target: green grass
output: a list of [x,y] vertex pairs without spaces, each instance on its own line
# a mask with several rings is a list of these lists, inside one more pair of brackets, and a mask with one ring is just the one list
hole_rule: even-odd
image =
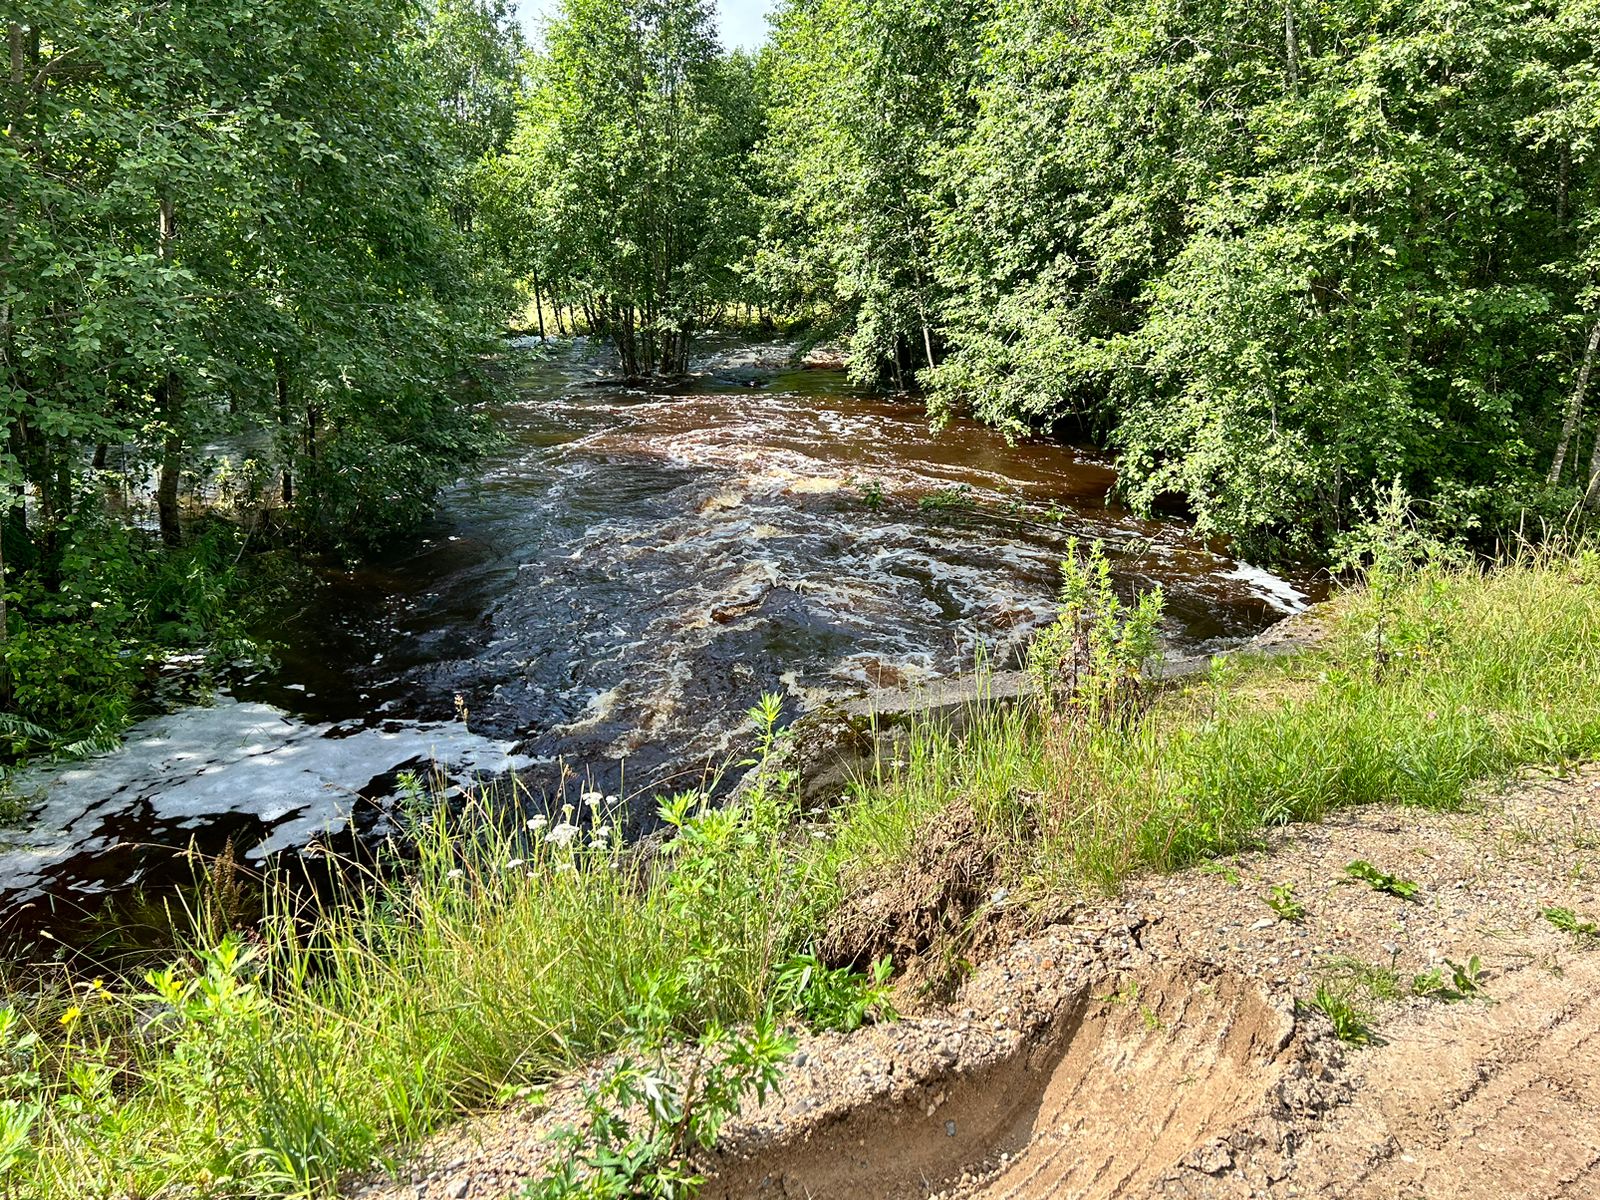
[[1306,1002],[1306,1007],[1325,1015],[1337,1039],[1355,1045],[1367,1045],[1373,1040],[1368,1014],[1351,999],[1348,992],[1327,983],[1318,987],[1312,999]]
[[[11,1164],[11,1194],[33,1196],[155,1195],[195,1187],[206,1194],[303,1194],[325,1190],[342,1171],[367,1168],[457,1114],[487,1104],[624,1041],[642,1021],[686,1035],[758,1016],[778,975],[794,988],[788,958],[833,892],[787,840],[793,814],[783,801],[760,794],[739,809],[680,813],[684,830],[651,884],[642,865],[609,839],[598,845],[491,832],[453,839],[442,817],[423,830],[418,861],[401,877],[370,877],[310,914],[277,895],[252,935],[226,964],[207,951],[155,982],[105,990],[68,979],[35,989],[27,1021],[43,1040],[28,1048],[0,1046],[37,1085],[10,1083],[17,1113],[43,1102],[31,1120],[29,1160]],[[8,1112],[0,1107],[0,1148]]]
[[1325,645],[1287,658],[1222,660],[1205,680],[1164,696],[1136,725],[1046,721],[1031,705],[987,711],[963,738],[924,727],[913,740],[904,768],[876,779],[841,831],[859,853],[893,856],[925,818],[956,796],[970,798],[1008,854],[1017,879],[1041,890],[1112,890],[1134,870],[1170,870],[1253,845],[1264,827],[1319,819],[1339,807],[1380,801],[1438,809],[1458,806],[1479,783],[1499,781],[1526,763],[1562,767],[1600,754],[1600,556],[1590,550],[1573,556],[1530,554],[1497,570],[1426,568],[1385,589],[1381,605],[1368,590],[1352,590],[1336,602]]
[[[426,825],[416,861],[391,877],[360,880],[310,913],[275,895],[242,942],[200,935],[172,972],[130,982],[36,964],[5,983],[15,1013],[0,1022],[0,1197],[326,1194],[342,1173],[378,1166],[441,1124],[623,1044],[641,1022],[685,1036],[753,1019],[771,1006],[854,1015],[862,1002],[807,956],[841,895],[866,871],[894,867],[927,821],[955,800],[974,804],[1001,859],[1001,882],[1017,895],[1053,898],[1112,890],[1133,871],[1173,869],[1254,844],[1265,827],[1376,801],[1447,809],[1527,763],[1566,765],[1600,753],[1600,556],[1529,555],[1494,572],[1429,568],[1337,600],[1326,645],[1281,661],[1242,658],[1158,697],[1143,715],[1107,724],[1016,706],[979,713],[961,736],[927,722],[822,826],[798,826],[796,809],[776,783],[733,810],[699,811],[691,799],[672,810],[684,833],[651,868],[610,840],[566,846],[486,822]],[[805,999],[792,994],[800,979],[830,989]]]

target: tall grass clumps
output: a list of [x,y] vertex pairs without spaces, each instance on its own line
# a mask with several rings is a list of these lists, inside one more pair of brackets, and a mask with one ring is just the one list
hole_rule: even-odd
[[[864,856],[893,857],[925,815],[959,795],[975,803],[1018,875],[1039,889],[1111,889],[1134,870],[1167,870],[1250,843],[1264,826],[1319,818],[1340,806],[1377,802],[1440,807],[1459,805],[1474,786],[1530,764],[1564,765],[1600,754],[1600,552],[1589,546],[1573,552],[1528,551],[1492,567],[1441,556],[1369,566],[1366,582],[1343,592],[1318,616],[1325,632],[1315,647],[1287,657],[1224,656],[1202,680],[1164,691],[1130,719],[1110,719],[1050,703],[986,711],[960,739],[929,725],[919,730],[901,768],[883,773],[856,804]],[[1117,641],[1124,631],[1090,629],[1081,638]]]
[[[371,1168],[456,1114],[522,1092],[561,1069],[628,1043],[640,1033],[694,1038],[763,1016],[831,888],[791,846],[792,811],[780,788],[762,786],[732,806],[710,809],[699,795],[679,796],[661,807],[677,834],[650,859],[622,845],[597,794],[583,808],[510,829],[488,812],[424,817],[406,865],[345,875],[334,895],[308,907],[304,898],[276,892],[246,931],[195,943],[175,966],[123,985],[63,976],[10,980],[0,1024],[0,1196],[37,1198],[184,1195],[308,1195],[329,1193],[342,1173]],[[802,1011],[813,1001],[790,983],[782,989],[785,1002]],[[197,932],[215,926],[211,914],[199,915]]]

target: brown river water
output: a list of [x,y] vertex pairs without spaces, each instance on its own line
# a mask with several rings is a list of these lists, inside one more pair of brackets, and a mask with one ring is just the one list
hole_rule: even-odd
[[1167,594],[1166,639],[1175,650],[1212,650],[1253,634],[1306,602],[1300,587],[1216,553],[1176,520],[1140,520],[1106,500],[1115,475],[1102,454],[1054,442],[1010,444],[992,430],[963,420],[932,433],[921,407],[851,387],[839,371],[799,369],[787,344],[707,339],[692,382],[669,394],[625,391],[607,383],[606,357],[580,342],[543,357],[532,347],[508,351],[516,393],[495,414],[506,441],[479,470],[446,493],[427,529],[354,570],[330,572],[274,637],[284,648],[274,668],[240,680],[208,706],[178,709],[135,726],[121,751],[84,762],[34,770],[17,781],[31,808],[22,830],[0,832],[0,903],[17,928],[80,914],[134,886],[163,884],[182,870],[176,849],[216,850],[226,838],[252,863],[352,827],[382,835],[398,772],[436,763],[462,785],[515,768],[533,795],[553,804],[590,788],[631,797],[643,827],[656,793],[695,785],[745,748],[744,712],[763,692],[782,692],[790,717],[824,697],[969,672],[981,661],[1013,666],[1031,630],[1050,618],[1066,540],[1103,538],[1116,549],[1117,581],[1130,590],[1160,582]]

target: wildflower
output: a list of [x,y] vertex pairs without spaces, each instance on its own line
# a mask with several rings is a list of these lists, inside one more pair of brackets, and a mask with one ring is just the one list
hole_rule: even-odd
[[565,819],[569,821],[573,815],[575,810],[573,805],[569,803],[562,806],[562,812]]
[[459,868],[454,868],[447,872],[446,877],[451,880],[464,878],[464,871]]
[[618,802],[618,796],[613,794],[609,794],[604,797],[605,804],[609,807],[615,806]]
[[547,839],[551,844],[560,847],[569,845],[578,835],[579,831],[577,826],[569,822],[563,821],[550,829]]
[[529,830],[537,833],[549,824],[549,820],[547,816],[541,814],[534,817],[527,821],[526,825]]
[[598,809],[604,798],[602,794],[598,792],[584,792],[580,797],[581,801],[592,810]]
[[67,1008],[60,1018],[60,1024],[70,1032],[84,1014],[80,1005],[74,1004]]
[[555,869],[558,872],[571,873],[575,873],[576,869],[572,862],[568,861],[557,865]]
[[518,869],[524,865],[525,860],[521,858],[511,858],[505,864],[504,869],[509,871]]

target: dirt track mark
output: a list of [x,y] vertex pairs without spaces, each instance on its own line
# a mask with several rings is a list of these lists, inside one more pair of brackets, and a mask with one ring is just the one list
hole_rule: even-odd
[[1375,1199],[1399,1196],[1517,1196],[1536,1200],[1600,1195],[1600,970],[1600,959],[1570,955],[1560,974],[1532,965],[1485,1004],[1456,1007],[1446,1014],[1416,1015],[1386,1030],[1388,1044],[1360,1057],[1362,1103],[1336,1114],[1301,1154],[1291,1181],[1316,1185],[1308,1194]]

